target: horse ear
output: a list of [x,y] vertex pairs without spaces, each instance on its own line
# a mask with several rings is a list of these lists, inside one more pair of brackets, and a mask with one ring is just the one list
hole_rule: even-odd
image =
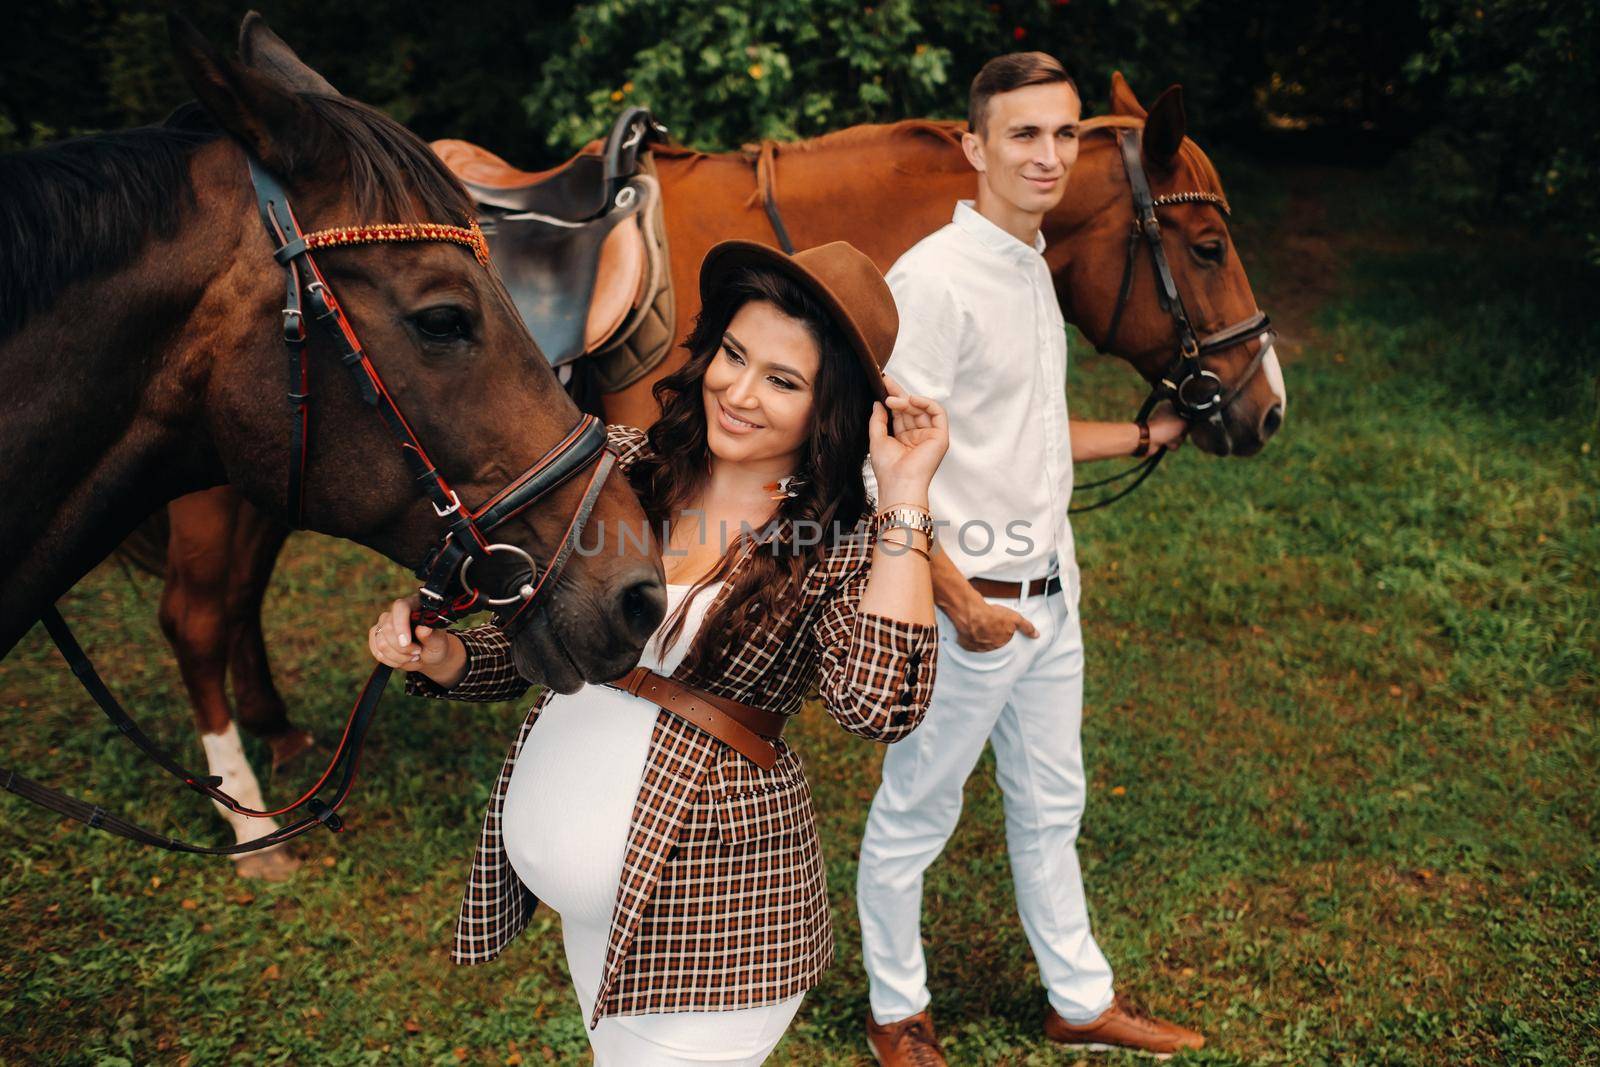
[[259,13],[252,10],[246,14],[242,23],[239,38],[239,54],[245,65],[292,91],[339,97],[339,91],[318,73],[304,63],[298,56],[269,26]]
[[1120,71],[1114,71],[1112,77],[1111,94],[1111,114],[1128,116],[1142,119],[1146,117],[1146,112]]
[[1183,93],[1181,85],[1173,85],[1163,92],[1149,111],[1142,138],[1142,149],[1145,160],[1152,166],[1171,170],[1186,132],[1186,116],[1183,103]]
[[294,160],[288,149],[297,129],[304,136],[309,119],[294,94],[271,80],[222,55],[182,16],[173,11],[168,17],[169,34],[179,69],[202,105],[218,124],[268,167],[286,178]]

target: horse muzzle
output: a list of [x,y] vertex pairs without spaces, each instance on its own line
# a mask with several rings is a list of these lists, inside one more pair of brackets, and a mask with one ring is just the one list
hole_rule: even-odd
[[1213,455],[1246,458],[1259,453],[1284,424],[1286,403],[1281,371],[1271,338],[1267,337],[1251,365],[1260,368],[1259,380],[1241,382],[1241,387],[1222,396],[1214,409],[1191,419],[1190,439],[1203,451]]

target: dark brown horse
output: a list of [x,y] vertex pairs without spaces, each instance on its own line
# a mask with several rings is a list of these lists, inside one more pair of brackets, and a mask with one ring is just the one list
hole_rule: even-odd
[[[775,243],[761,195],[774,195],[797,247],[848,239],[886,269],[911,245],[949,220],[955,201],[975,195],[975,177],[959,146],[960,124],[910,120],[892,125],[857,127],[798,144],[768,144],[758,153],[707,154],[670,146],[656,149],[678,305],[680,342],[698,309],[697,269],[706,250],[719,240],[736,237]],[[283,701],[274,686],[262,643],[258,609],[285,529],[226,487],[174,503],[162,615],[203,723],[228,720],[224,675],[231,673],[241,723],[273,740],[275,758],[293,756],[309,739],[289,724]],[[1119,75],[1113,79],[1110,114],[1085,123],[1082,148],[1063,202],[1045,221],[1046,252],[1065,316],[1098,345],[1107,338],[1125,263],[1132,210],[1128,183],[1111,132],[1118,127],[1134,128],[1142,139],[1155,193],[1221,192],[1220,180],[1205,154],[1186,135],[1181,93],[1170,89],[1147,113]],[[1254,296],[1221,214],[1214,204],[1194,203],[1162,208],[1169,260],[1186,305],[1201,334],[1244,318],[1255,310]],[[1259,354],[1261,373],[1249,376],[1217,424],[1197,424],[1192,437],[1205,451],[1244,457],[1258,452],[1281,423],[1286,399],[1276,356],[1257,341],[1220,354],[1209,362],[1225,383],[1236,383]],[[1152,380],[1170,357],[1175,343],[1172,320],[1157,306],[1152,272],[1141,258],[1115,352]],[[678,348],[642,382],[605,398],[608,420],[646,426],[656,415],[649,385],[681,364],[684,352]]]
[[[7,653],[45,610],[155,509],[174,498],[225,482],[251,503],[258,523],[284,523],[291,440],[284,338],[285,272],[273,256],[246,165],[246,150],[286,186],[303,229],[418,220],[462,227],[472,216],[466,193],[421,141],[376,110],[340,96],[252,15],[241,30],[241,62],[226,59],[181,21],[172,25],[177,59],[200,103],[161,127],[86,138],[0,159],[0,447],[4,509],[0,513],[0,657]],[[490,497],[567,436],[579,417],[524,328],[497,277],[460,244],[431,240],[323,250],[316,262],[356,330],[374,369],[440,472],[470,505]],[[313,331],[310,349],[315,403],[304,484],[304,525],[359,542],[409,566],[421,563],[444,529],[391,433],[335,359],[328,336]],[[660,565],[620,533],[645,521],[631,492],[614,478],[601,489],[593,519],[618,543],[573,559],[552,602],[515,639],[519,667],[563,690],[621,674],[634,663],[665,602]],[[585,485],[580,477],[497,529],[496,537],[541,557],[561,541]],[[202,722],[211,769],[240,803],[259,808],[262,800],[231,723]],[[275,534],[254,542],[256,565],[276,552]],[[239,819],[238,839],[261,837],[264,826]],[[209,547],[220,555],[251,543],[247,535]],[[268,853],[251,863],[282,869]],[[192,602],[190,623],[209,609]]]

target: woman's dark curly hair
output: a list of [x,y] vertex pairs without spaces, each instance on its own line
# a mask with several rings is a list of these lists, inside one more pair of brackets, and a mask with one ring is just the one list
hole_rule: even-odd
[[873,395],[866,370],[828,312],[801,284],[771,268],[748,266],[732,271],[706,300],[685,345],[689,355],[685,365],[653,386],[662,415],[647,432],[652,454],[635,462],[629,477],[654,530],[667,530],[678,512],[697,499],[708,478],[710,457],[702,385],[707,369],[720,352],[726,327],[746,302],[763,300],[807,328],[820,349],[819,369],[813,387],[813,414],[796,496],[777,501],[770,521],[733,539],[716,568],[696,584],[661,630],[661,647],[668,647],[682,632],[686,607],[705,586],[726,577],[746,552],[754,553],[718,610],[706,619],[684,662],[701,678],[715,676],[722,655],[743,643],[763,619],[774,616],[786,598],[798,595],[806,572],[842,537],[849,535],[865,511],[867,498],[861,472],[869,442],[868,426]]

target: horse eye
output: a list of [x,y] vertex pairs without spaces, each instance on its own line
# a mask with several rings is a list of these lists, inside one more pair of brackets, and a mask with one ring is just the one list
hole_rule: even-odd
[[468,339],[470,332],[470,324],[464,312],[455,307],[435,307],[427,309],[412,316],[412,323],[425,340],[441,343],[453,342]]
[[1224,247],[1222,242],[1213,240],[1192,246],[1192,251],[1197,258],[1207,263],[1220,264],[1224,257]]

